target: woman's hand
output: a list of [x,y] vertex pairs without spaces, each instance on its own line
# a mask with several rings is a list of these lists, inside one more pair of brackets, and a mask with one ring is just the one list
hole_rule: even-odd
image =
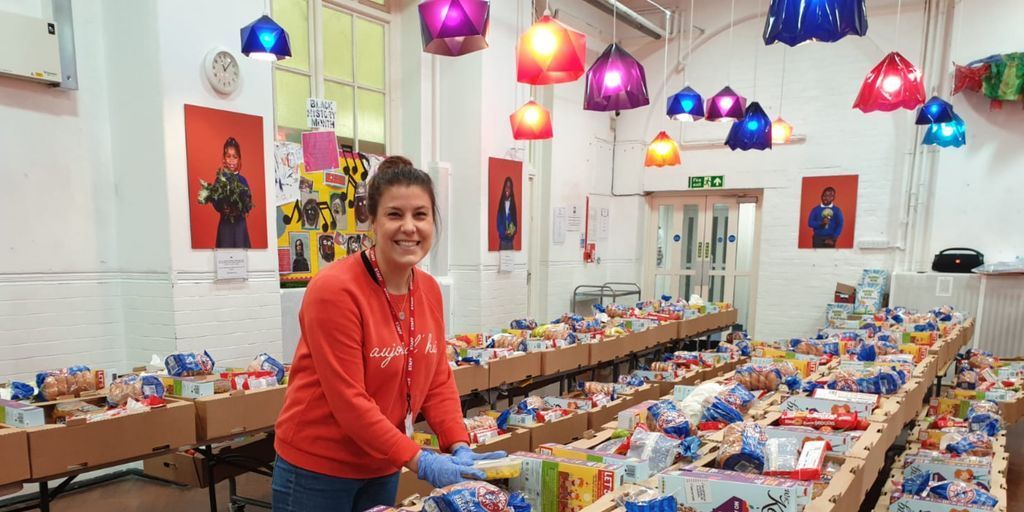
[[451,456],[437,453],[424,448],[409,464],[409,468],[416,471],[419,479],[426,481],[437,488],[444,487],[465,481],[467,478],[484,479],[486,475],[482,471],[473,468],[471,463],[467,465],[457,462],[455,458]]

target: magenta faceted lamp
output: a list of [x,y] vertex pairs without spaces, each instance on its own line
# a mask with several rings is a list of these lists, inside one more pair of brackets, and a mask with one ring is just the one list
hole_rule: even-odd
[[709,121],[729,122],[742,119],[746,108],[746,98],[736,94],[728,85],[715,95],[707,100],[706,114],[705,119]]
[[490,4],[488,0],[428,0],[418,5],[421,25],[421,33],[424,52],[444,56],[459,56],[487,48],[486,36],[489,26]]
[[649,104],[645,72],[643,66],[625,50],[613,43],[607,47],[586,72],[585,87],[584,110],[597,111],[614,111],[634,109]]
[[519,38],[517,48],[517,82],[535,85],[548,85],[575,81],[585,73],[586,37],[583,33],[574,30],[554,19],[547,12]]
[[887,112],[902,108],[912,110],[923,104],[925,100],[925,90],[920,71],[908,60],[897,52],[891,52],[867,74],[853,107],[866,113],[874,111],[883,111]]

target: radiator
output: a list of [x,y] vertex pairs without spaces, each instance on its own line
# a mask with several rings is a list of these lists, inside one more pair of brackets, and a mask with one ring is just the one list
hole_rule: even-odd
[[1000,357],[1016,357],[1024,354],[1024,276],[983,276],[975,274],[958,274],[897,272],[893,273],[889,304],[917,310],[927,310],[939,305],[953,305],[970,316],[975,316],[977,324],[973,341],[974,347],[989,351]]

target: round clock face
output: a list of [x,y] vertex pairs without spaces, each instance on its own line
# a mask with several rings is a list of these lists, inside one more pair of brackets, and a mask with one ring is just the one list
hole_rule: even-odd
[[226,50],[213,50],[207,56],[205,60],[205,75],[211,86],[218,92],[224,94],[230,94],[237,90],[240,83],[240,71],[238,63],[232,53]]

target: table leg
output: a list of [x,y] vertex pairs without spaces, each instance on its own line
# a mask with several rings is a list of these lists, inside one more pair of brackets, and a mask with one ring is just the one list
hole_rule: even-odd
[[216,482],[214,480],[214,471],[215,457],[212,449],[212,445],[207,445],[202,451],[207,460],[206,469],[206,478],[208,485],[208,492],[210,508],[210,512],[217,512]]
[[38,483],[39,489],[39,507],[41,512],[50,512],[50,497],[48,483],[47,481],[43,481]]

